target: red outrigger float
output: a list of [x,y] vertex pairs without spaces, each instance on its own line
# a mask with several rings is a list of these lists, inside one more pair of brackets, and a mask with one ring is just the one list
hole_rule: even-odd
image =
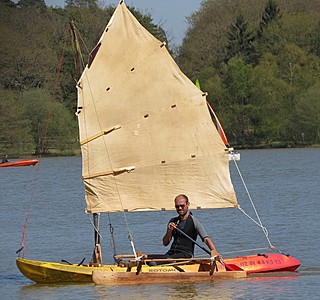
[[1,162],[0,167],[18,167],[29,166],[33,166],[39,162],[39,160],[35,159],[28,160],[24,159],[26,160],[20,160],[4,163],[2,163]]
[[289,272],[294,271],[301,265],[301,262],[295,258],[288,255],[282,254],[273,253],[269,254],[261,254],[245,256],[241,256],[232,258],[224,258],[225,263],[235,265],[247,272],[247,274],[258,273],[277,272],[281,272],[285,271]]

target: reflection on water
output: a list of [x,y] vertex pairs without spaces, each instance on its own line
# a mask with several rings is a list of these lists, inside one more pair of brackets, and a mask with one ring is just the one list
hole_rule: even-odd
[[187,299],[235,299],[236,291],[232,289],[227,289],[221,286],[222,280],[214,283],[183,283],[161,284],[142,285],[122,287],[115,287],[97,286],[96,289],[100,292],[98,292],[101,297],[98,299],[111,299],[110,295],[117,295],[121,294],[121,299],[176,299],[180,298]]
[[296,280],[299,275],[300,277],[300,273],[298,272],[278,272],[274,273],[268,273],[254,274],[250,274],[246,279],[246,280],[253,281],[266,281],[270,280],[277,281],[277,280],[281,281],[286,280]]

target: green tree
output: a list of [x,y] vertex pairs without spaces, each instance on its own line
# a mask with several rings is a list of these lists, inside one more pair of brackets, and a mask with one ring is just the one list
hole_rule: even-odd
[[300,117],[297,111],[297,103],[300,95],[320,81],[320,61],[315,56],[310,54],[296,45],[288,44],[285,45],[283,53],[278,56],[278,62],[279,74],[290,88],[289,92],[286,96],[285,103],[287,110],[286,116],[288,119],[288,127],[285,138],[299,144],[301,140],[300,127],[296,119]]
[[315,54],[316,55],[320,58],[320,21],[318,21],[317,25],[311,33],[311,42],[310,49],[311,53]]
[[56,50],[57,40],[61,45],[61,35],[57,32],[61,28],[60,24],[61,18],[53,18],[46,14],[32,9],[19,9],[5,8],[0,10],[0,21],[2,36],[1,35],[0,51],[1,55],[0,64],[0,78],[1,86],[5,88],[16,90],[21,92],[29,88],[40,88],[53,89],[55,74],[55,67],[59,62]]
[[254,104],[256,115],[256,127],[255,132],[258,144],[265,145],[271,145],[276,142],[283,141],[287,141],[286,133],[289,126],[290,115],[288,112],[288,106],[286,100],[291,93],[291,86],[280,76],[277,57],[267,52],[261,59],[259,65],[254,68],[251,80],[250,82],[252,103]]
[[223,109],[222,111],[227,117],[228,122],[225,122],[224,125],[226,130],[238,145],[245,145],[247,141],[254,144],[254,130],[252,122],[253,118],[252,109],[252,104],[250,100],[250,84],[253,68],[251,65],[245,64],[242,58],[235,57],[231,59],[226,67],[225,73],[223,76],[223,82],[225,86],[226,94],[223,104]]
[[260,38],[263,34],[264,29],[268,26],[269,23],[274,22],[278,22],[281,17],[280,9],[275,0],[268,0],[268,1],[263,12],[261,16],[260,24],[259,25],[258,35]]
[[255,37],[253,33],[248,29],[248,25],[243,16],[239,14],[236,18],[236,22],[232,24],[228,33],[228,43],[226,47],[226,55],[225,60],[226,62],[233,57],[241,57],[246,63],[250,63],[255,64],[255,56],[254,41]]
[[296,106],[297,114],[296,122],[298,123],[299,127],[299,132],[297,132],[301,134],[301,139],[303,143],[309,143],[320,144],[320,100],[319,102],[320,96],[320,80],[317,83],[300,96],[297,100]]
[[[297,106],[298,102],[301,110],[302,105],[307,103],[300,100],[302,95],[319,81],[319,60],[302,49],[292,44],[285,44],[282,54],[277,56],[267,52],[261,59],[260,63],[254,70],[251,85],[252,96],[255,105],[258,111],[259,123],[257,132],[264,143],[269,144],[276,142],[282,142],[282,144],[298,144],[301,140],[301,125],[298,121],[300,118]],[[305,136],[308,136],[306,129]]]
[[[209,66],[216,70],[220,70],[226,60],[226,48],[228,44],[228,33],[237,16],[242,15],[244,19],[249,23],[247,28],[248,32],[255,29],[254,22],[258,21],[258,17],[263,8],[264,0],[234,0],[230,1],[220,0],[204,0],[198,11],[192,14],[188,19],[189,26],[182,44],[177,51],[177,61],[184,72],[191,78],[198,78],[201,70]],[[215,76],[214,73],[209,76]]]
[[77,127],[76,122],[73,116],[62,103],[51,101],[50,95],[44,90],[36,89],[24,92],[21,96],[21,100],[25,111],[25,114],[31,123],[32,132],[34,145],[35,145],[35,154],[43,153],[46,154],[56,150],[64,151],[67,150],[72,151],[76,148]]
[[24,109],[20,106],[17,100],[17,94],[9,90],[0,89],[0,112],[1,110],[0,119],[0,153],[7,153],[10,157],[27,153],[30,154],[32,153],[33,145],[32,137],[30,131],[30,122],[26,117],[24,113]]
[[255,48],[259,57],[263,56],[264,53],[269,52],[275,55],[276,55],[280,54],[283,50],[284,45],[286,42],[286,38],[285,34],[282,29],[282,23],[280,22],[271,22],[267,25],[269,26],[264,27],[263,34],[257,38],[255,44]]

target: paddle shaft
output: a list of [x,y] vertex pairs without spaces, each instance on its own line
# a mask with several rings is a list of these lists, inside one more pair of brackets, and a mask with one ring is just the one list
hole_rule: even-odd
[[190,240],[203,250],[210,255],[211,255],[211,252],[207,249],[203,247],[199,244],[193,239],[179,228],[178,227],[174,228],[180,233]]

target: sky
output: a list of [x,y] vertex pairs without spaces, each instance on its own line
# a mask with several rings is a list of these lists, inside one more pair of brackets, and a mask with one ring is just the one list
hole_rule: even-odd
[[[202,0],[125,0],[126,5],[134,7],[138,9],[145,14],[150,14],[153,19],[155,24],[160,25],[166,32],[170,43],[177,46],[181,44],[183,38],[188,26],[186,18],[199,9]],[[65,0],[45,0],[46,5],[55,7],[56,6],[64,7]],[[101,0],[102,3],[106,5],[116,5],[120,2],[117,0]],[[105,26],[106,24],[101,25]]]

